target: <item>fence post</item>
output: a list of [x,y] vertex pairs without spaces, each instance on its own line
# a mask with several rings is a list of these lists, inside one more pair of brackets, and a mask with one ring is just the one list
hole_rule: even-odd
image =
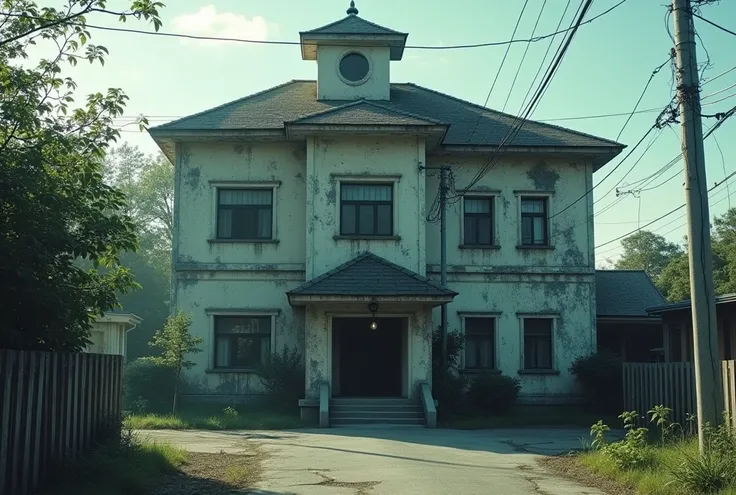
[[4,365],[5,377],[3,389],[3,401],[0,405],[0,410],[2,410],[2,423],[0,426],[4,441],[0,442],[0,490],[10,489],[9,485],[11,476],[9,475],[10,471],[9,453],[10,445],[10,424],[11,394],[14,374],[13,371],[15,359],[15,353],[7,351],[0,351],[0,364]]

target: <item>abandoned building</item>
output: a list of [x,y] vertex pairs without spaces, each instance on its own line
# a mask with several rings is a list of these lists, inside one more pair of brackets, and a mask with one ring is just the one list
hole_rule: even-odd
[[[425,422],[431,390],[432,335],[440,323],[440,305],[447,303],[448,330],[464,333],[466,343],[460,365],[464,373],[491,369],[520,379],[522,403],[562,404],[575,399],[574,380],[568,369],[572,360],[596,350],[596,304],[592,194],[593,174],[623,150],[620,143],[551,125],[527,121],[500,154],[495,151],[515,125],[516,118],[416,84],[391,82],[391,65],[401,63],[408,35],[364,20],[353,4],[346,17],[316,29],[300,32],[301,57],[316,64],[316,80],[293,80],[244,98],[150,129],[150,134],[175,166],[175,199],[172,307],[192,314],[192,332],[204,337],[203,352],[192,356],[196,364],[187,375],[203,395],[247,396],[261,391],[257,365],[285,347],[298,349],[305,365],[304,416],[314,417],[343,398],[383,398],[420,412],[403,417],[406,422]],[[440,285],[440,226],[436,219],[440,168],[448,169],[447,285]],[[322,421],[340,422],[337,408]]]

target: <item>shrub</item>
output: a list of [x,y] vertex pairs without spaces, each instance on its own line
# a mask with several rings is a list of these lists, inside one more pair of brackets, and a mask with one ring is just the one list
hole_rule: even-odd
[[622,364],[620,358],[613,353],[605,352],[601,352],[576,359],[571,365],[570,370],[580,384],[585,398],[590,408],[597,412],[606,413],[620,411],[623,401]]
[[438,416],[440,420],[445,420],[461,412],[463,408],[465,392],[467,385],[467,380],[461,375],[453,371],[449,371],[443,368],[436,368],[433,372],[433,377],[432,388],[433,396],[438,402]]
[[297,408],[299,399],[303,398],[305,385],[305,372],[298,349],[291,350],[285,346],[280,353],[274,354],[268,362],[260,366],[258,370],[259,377],[269,395],[267,399],[278,409],[288,410]]
[[515,404],[521,387],[518,379],[499,374],[491,373],[481,373],[471,380],[467,394],[469,406],[479,412],[493,414],[500,414],[507,413]]
[[636,427],[637,411],[624,412],[619,416],[623,421],[626,432],[624,439],[618,442],[608,443],[605,438],[605,434],[610,431],[609,427],[600,420],[591,427],[592,447],[604,453],[619,469],[624,470],[643,467],[649,463],[652,458],[650,449],[647,445],[648,428]]
[[442,363],[442,347],[441,332],[438,330],[433,333],[433,368],[440,368],[452,370],[456,370],[460,354],[464,347],[464,336],[456,331],[448,332],[447,337],[447,354],[445,363]]
[[168,412],[171,408],[171,397],[170,392],[174,387],[176,376],[174,369],[157,363],[149,357],[143,357],[126,364],[124,375],[124,403],[126,408],[132,408],[138,412]]
[[684,460],[681,465],[673,469],[672,473],[676,483],[682,488],[685,493],[704,494],[716,494],[736,483],[736,464],[733,457],[719,455],[715,450],[708,449],[705,453],[692,455],[683,452]]

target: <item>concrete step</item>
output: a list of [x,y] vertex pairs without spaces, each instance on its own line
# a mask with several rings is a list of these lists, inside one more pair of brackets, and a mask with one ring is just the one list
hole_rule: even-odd
[[404,398],[334,398],[330,400],[330,405],[354,405],[358,404],[379,405],[418,405],[417,401]]
[[338,411],[334,411],[330,410],[330,417],[335,419],[356,417],[369,418],[386,418],[415,419],[424,420],[424,413],[420,411],[399,411],[387,413],[383,411],[368,411],[364,410]]
[[392,405],[370,404],[356,404],[352,405],[334,404],[330,404],[330,411],[354,411],[358,410],[363,411],[385,412],[388,413],[409,411],[423,413],[423,407],[417,404],[407,405]]
[[358,425],[373,424],[400,425],[415,425],[420,426],[424,425],[424,418],[407,418],[385,417],[376,418],[360,416],[361,417],[352,417],[330,418],[330,425],[333,426]]

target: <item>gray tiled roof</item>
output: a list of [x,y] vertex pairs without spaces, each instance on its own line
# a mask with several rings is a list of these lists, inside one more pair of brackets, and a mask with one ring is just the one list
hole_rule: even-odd
[[[240,130],[251,129],[283,129],[284,124],[312,114],[354,102],[342,100],[317,100],[317,82],[296,80],[190,116],[149,129],[153,137],[160,131]],[[478,145],[495,146],[501,143],[507,132],[514,124],[516,117],[477,105],[411,83],[391,84],[390,100],[380,102],[381,106],[395,111],[408,113],[423,119],[442,122],[450,125],[442,144],[449,145]],[[624,146],[613,141],[548,124],[528,121],[509,145],[537,147],[590,147],[607,148],[615,152]]]
[[295,124],[323,124],[346,125],[441,125],[440,122],[418,116],[405,112],[389,108],[364,100],[357,101],[302,117],[294,121]]
[[409,270],[368,252],[366,252],[353,259],[287,293],[291,295],[391,296],[455,296],[457,293]]
[[373,23],[355,15],[348,15],[347,17],[318,28],[302,32],[299,34],[347,34],[370,35],[402,35],[406,36],[406,33],[402,33]]
[[644,271],[634,270],[597,270],[596,275],[596,300],[597,316],[622,317],[643,317],[650,316],[646,309],[656,306],[665,304],[666,300],[654,285],[651,279]]
[[[657,315],[665,312],[682,310],[691,308],[691,300],[685,300],[673,303],[650,307],[647,310],[650,314]],[[736,294],[732,293],[715,296],[715,305],[722,305],[736,303]]]

